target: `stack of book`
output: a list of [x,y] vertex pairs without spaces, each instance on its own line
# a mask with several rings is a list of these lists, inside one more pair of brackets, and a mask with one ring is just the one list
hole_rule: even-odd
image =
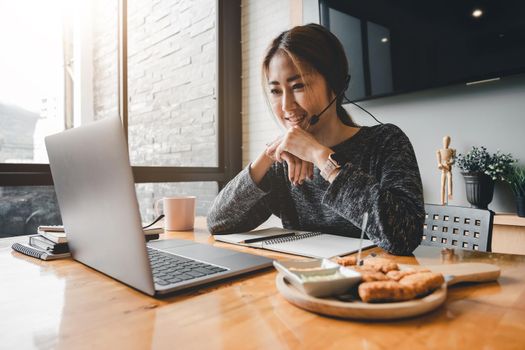
[[62,229],[58,228],[55,226],[40,226],[38,229],[38,234],[36,235],[29,236],[29,243],[19,243],[17,242],[12,245],[12,248],[17,251],[30,256],[44,260],[51,260],[70,257],[70,254],[66,236]]
[[69,253],[69,249],[66,236],[64,232],[43,229],[42,227],[39,227],[37,235],[30,236],[29,240],[29,244],[34,247],[54,254],[60,254]]

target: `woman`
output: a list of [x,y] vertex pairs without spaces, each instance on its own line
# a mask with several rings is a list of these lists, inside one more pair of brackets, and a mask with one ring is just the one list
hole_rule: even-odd
[[359,238],[363,214],[367,212],[369,217],[366,233],[373,242],[390,253],[401,255],[409,254],[420,244],[424,219],[424,207],[420,175],[413,149],[407,136],[396,126],[389,124],[367,127],[357,126],[342,106],[344,92],[349,82],[348,65],[342,46],[336,37],[322,26],[311,24],[292,28],[275,38],[267,50],[263,63],[262,74],[272,112],[286,131],[284,135],[273,142],[247,167],[228,183],[216,198],[208,214],[208,229],[214,234],[220,234],[249,231],[264,222],[272,214],[280,217],[285,228],[309,231],[317,231]]

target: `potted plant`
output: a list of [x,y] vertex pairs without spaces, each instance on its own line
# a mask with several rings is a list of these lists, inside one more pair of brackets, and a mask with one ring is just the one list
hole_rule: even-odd
[[515,161],[510,154],[504,154],[499,151],[491,156],[485,147],[474,147],[470,151],[465,154],[458,154],[457,163],[465,180],[467,199],[473,208],[488,209],[488,204],[493,200],[494,184],[495,180],[506,181],[506,177],[509,173],[512,165]]
[[525,217],[525,167],[513,166],[507,177],[507,179],[516,198],[517,210],[517,215],[521,217]]

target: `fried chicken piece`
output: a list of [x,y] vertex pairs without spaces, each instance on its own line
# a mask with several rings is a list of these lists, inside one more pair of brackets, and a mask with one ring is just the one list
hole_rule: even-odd
[[416,294],[412,287],[393,281],[377,281],[373,282],[369,282],[361,283],[358,288],[358,294],[363,302],[382,302],[403,301],[415,298]]
[[387,276],[384,273],[380,272],[361,272],[362,276],[362,281],[364,282],[383,281],[387,281],[389,280]]
[[352,266],[351,268],[356,271],[360,273],[362,276],[362,282],[382,281],[386,281],[390,279],[383,273],[379,271],[376,271],[373,267],[364,265],[362,266]]
[[416,272],[418,273],[411,274],[402,278],[399,283],[410,287],[414,289],[417,296],[427,294],[438,288],[445,282],[442,274],[438,273],[428,272]]
[[397,271],[396,270],[388,271],[386,274],[389,279],[396,281],[400,281],[403,277],[414,274],[420,272],[430,272],[430,270],[423,268],[419,269],[413,268],[409,268]]
[[350,256],[348,257],[343,257],[337,258],[336,262],[340,265],[345,266],[352,266],[356,265],[357,262],[357,258],[354,256]]
[[380,272],[386,273],[390,271],[399,270],[399,267],[397,263],[393,262],[388,259],[375,257],[371,257],[373,258],[367,258],[362,261],[365,266],[369,266]]
[[[390,261],[389,259],[374,257],[369,257],[362,260],[363,265],[359,266],[367,266],[371,270],[384,273],[394,270],[399,270],[398,265],[394,262]],[[337,258],[336,262],[340,265],[345,266],[357,266],[357,257],[353,256],[348,256],[350,257]]]

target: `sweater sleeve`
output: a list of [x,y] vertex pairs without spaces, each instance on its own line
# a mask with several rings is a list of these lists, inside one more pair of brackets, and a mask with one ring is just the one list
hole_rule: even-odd
[[222,189],[213,202],[211,207],[207,215],[207,220],[208,230],[213,234],[223,234],[249,231],[257,227],[269,218],[271,214],[270,206],[266,197],[270,192],[270,178],[273,167],[270,169],[261,182],[260,187],[253,181],[249,169],[249,165],[244,169]]
[[361,227],[363,214],[367,211],[369,217],[366,232],[369,238],[380,247],[390,253],[398,255],[408,255],[421,243],[424,220],[424,206],[421,180],[416,158],[411,144],[407,136],[398,128],[392,125],[388,125],[393,131],[386,137],[378,155],[375,173],[371,174],[351,164],[346,164],[329,187],[323,198],[323,203],[358,227]]

